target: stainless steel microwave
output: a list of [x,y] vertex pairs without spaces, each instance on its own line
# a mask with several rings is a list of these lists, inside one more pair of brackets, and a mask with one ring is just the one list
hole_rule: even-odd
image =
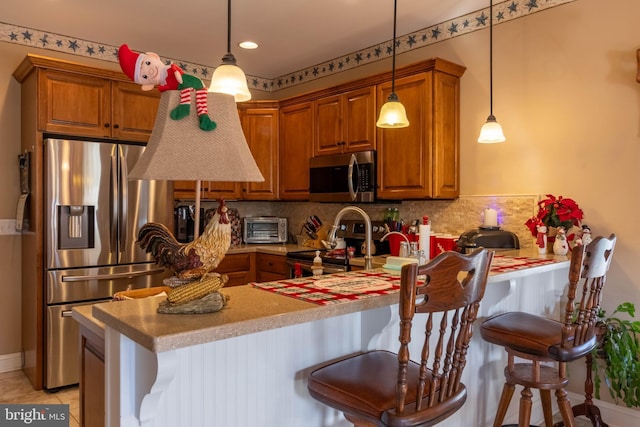
[[310,159],[310,170],[309,174],[310,184],[310,200],[318,202],[371,202],[375,201],[376,181],[376,154],[374,150],[360,152],[316,157]]
[[245,217],[243,223],[243,239],[245,243],[286,243],[288,234],[287,218],[273,217]]

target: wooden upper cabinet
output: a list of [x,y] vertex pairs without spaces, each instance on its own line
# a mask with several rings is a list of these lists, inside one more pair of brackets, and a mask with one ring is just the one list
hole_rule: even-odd
[[241,121],[246,140],[257,164],[265,180],[261,182],[245,182],[243,189],[243,198],[249,200],[274,200],[278,198],[278,153],[279,139],[278,124],[279,116],[277,107],[272,108],[249,108],[241,110]]
[[[395,91],[406,110],[410,124],[408,128],[390,129],[378,129],[377,147],[378,161],[378,189],[377,194],[380,199],[424,199],[428,198],[451,199],[459,196],[459,78],[465,68],[457,66],[460,71],[454,69],[458,74],[451,74],[436,69],[397,79],[395,83]],[[378,85],[378,108],[380,108],[391,92],[391,81]]]
[[280,109],[280,131],[279,164],[280,182],[279,187],[281,200],[309,200],[309,158],[311,157],[313,118],[311,101],[296,104],[284,106]]
[[111,83],[112,102],[111,109],[112,125],[111,127],[112,137],[122,140],[135,141],[148,141],[154,126],[160,101],[161,93],[156,89],[149,91],[142,91],[140,85],[130,82],[124,82],[116,81]]
[[111,82],[103,78],[45,69],[40,71],[39,77],[38,106],[38,129],[44,131],[94,137],[111,137]]
[[39,85],[40,89],[38,97],[38,126],[41,131],[91,137],[112,138],[130,141],[148,141],[153,127],[160,99],[160,91],[154,90],[145,92],[141,90],[139,85],[131,82],[116,81],[94,76],[42,68],[39,72]]
[[239,105],[239,114],[242,128],[249,148],[265,180],[261,182],[209,182],[203,183],[203,198],[214,199],[221,197],[228,199],[263,200],[275,200],[278,196],[278,114],[277,103],[272,101],[255,101]]
[[313,155],[315,156],[375,149],[375,141],[376,93],[375,86],[370,86],[337,95],[328,96],[313,101],[314,117],[314,146]]

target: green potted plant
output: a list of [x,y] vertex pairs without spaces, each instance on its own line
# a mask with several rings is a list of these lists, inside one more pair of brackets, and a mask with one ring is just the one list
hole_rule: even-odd
[[[630,319],[635,317],[635,305],[629,302],[624,302],[618,306],[609,317],[603,309],[598,313],[599,323],[600,344],[594,349],[592,354],[594,362],[592,366],[593,371],[596,399],[600,397],[600,386],[603,379],[612,397],[617,403],[621,401],[628,407],[640,407],[640,321]],[[626,314],[624,318],[619,315]]]

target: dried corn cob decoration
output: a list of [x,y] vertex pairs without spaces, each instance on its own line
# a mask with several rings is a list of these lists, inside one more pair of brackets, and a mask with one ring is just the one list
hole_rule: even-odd
[[176,287],[167,292],[167,301],[172,305],[178,305],[199,299],[222,288],[228,280],[228,276],[216,274],[215,273],[204,276],[201,280],[197,280],[191,283]]

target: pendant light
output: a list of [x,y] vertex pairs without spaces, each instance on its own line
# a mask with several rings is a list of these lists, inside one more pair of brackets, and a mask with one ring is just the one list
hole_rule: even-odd
[[397,0],[394,0],[394,17],[393,36],[392,59],[392,84],[391,93],[388,98],[386,103],[381,108],[379,118],[376,124],[377,127],[382,128],[403,128],[409,126],[409,121],[406,115],[406,111],[403,105],[399,100],[397,95],[395,92],[395,70],[396,48],[396,33],[397,11]]
[[493,13],[492,0],[490,0],[490,114],[487,119],[486,123],[482,126],[478,141],[480,143],[498,143],[506,141],[501,125],[497,121],[493,113],[493,53],[492,55],[493,47]]
[[236,102],[243,102],[251,99],[251,94],[249,91],[245,74],[239,66],[237,66],[235,57],[231,52],[231,0],[228,0],[228,21],[227,44],[227,52],[222,58],[222,64],[217,67],[213,74],[210,86],[208,92],[226,93],[234,96]]

